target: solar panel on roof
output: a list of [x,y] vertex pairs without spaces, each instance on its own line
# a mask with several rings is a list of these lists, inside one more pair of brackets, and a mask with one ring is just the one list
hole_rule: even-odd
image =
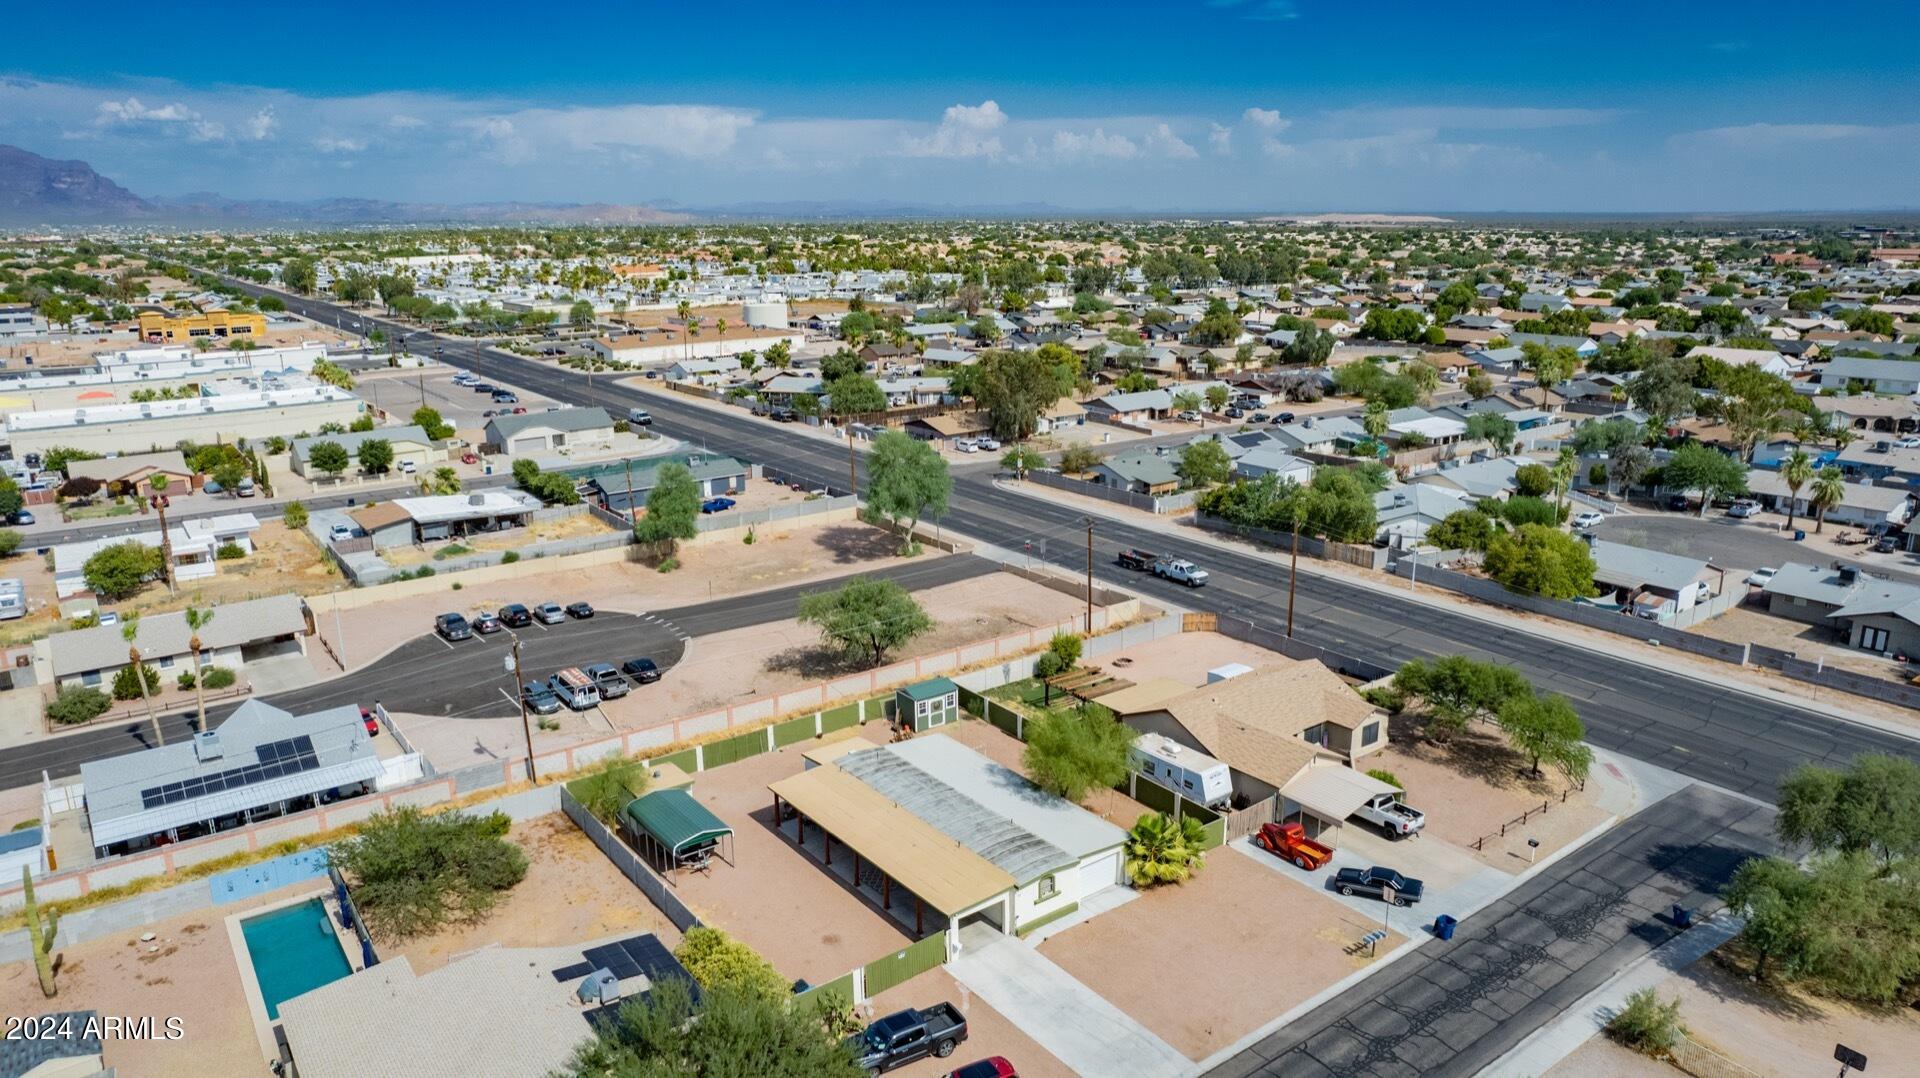
[[320,765],[310,736],[303,736],[262,744],[256,751],[260,762],[142,790],[141,795],[143,809],[150,809],[311,770]]

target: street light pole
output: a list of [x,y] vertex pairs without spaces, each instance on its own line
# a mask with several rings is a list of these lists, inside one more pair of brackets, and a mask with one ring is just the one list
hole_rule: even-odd
[[1093,632],[1093,608],[1094,594],[1093,571],[1094,564],[1093,553],[1093,537],[1095,521],[1090,515],[1083,519],[1087,534],[1086,549],[1086,598],[1085,633],[1089,638]]
[[526,697],[520,659],[521,641],[517,633],[513,635],[511,662],[514,674],[515,695],[519,702],[523,730],[527,751],[526,764],[528,781],[533,782],[537,780]]
[[1289,580],[1286,635],[1291,640],[1294,630],[1294,608],[1295,584],[1297,577],[1298,533],[1300,522],[1296,520],[1293,524],[1292,533],[1292,547]]

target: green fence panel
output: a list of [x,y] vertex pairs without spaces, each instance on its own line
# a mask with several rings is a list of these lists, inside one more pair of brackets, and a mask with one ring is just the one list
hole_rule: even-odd
[[766,751],[766,733],[762,730],[756,730],[704,745],[705,764],[709,768],[730,764]]
[[871,722],[893,719],[896,708],[896,697],[892,694],[883,695],[866,700],[866,721]]
[[986,712],[986,698],[980,694],[964,687],[958,687],[958,697],[961,708],[969,714],[977,718],[984,717]]
[[812,988],[794,997],[795,1003],[801,1005],[823,1002],[828,993],[837,993],[840,999],[850,1006],[853,1002],[854,974],[850,972],[830,982]]
[[1222,819],[1221,814],[1203,805],[1191,801],[1181,796],[1180,801],[1180,815],[1185,816],[1191,816],[1201,821],[1203,825]]
[[946,932],[943,930],[916,942],[902,950],[871,963],[865,967],[866,994],[870,999],[922,973],[942,965],[946,958]]
[[845,704],[825,711],[822,716],[822,728],[823,732],[852,727],[858,723],[858,704]]
[[809,715],[776,725],[773,729],[776,747],[783,747],[814,737],[815,723],[813,716]]
[[665,756],[652,759],[650,763],[671,763],[690,775],[696,771],[696,749],[689,748]]
[[1019,737],[1021,726],[1018,713],[1000,704],[989,701],[987,704],[988,720],[995,726],[1011,736]]
[[1217,848],[1225,844],[1224,833],[1226,824],[1224,819],[1216,817],[1214,820],[1203,825],[1203,830],[1207,837],[1202,849],[1209,850]]
[[1144,779],[1138,779],[1135,783],[1133,799],[1157,812],[1171,814],[1175,808],[1176,795],[1162,786]]

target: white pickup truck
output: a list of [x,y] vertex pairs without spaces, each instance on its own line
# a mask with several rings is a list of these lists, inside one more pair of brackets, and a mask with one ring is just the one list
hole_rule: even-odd
[[1187,560],[1169,557],[1165,557],[1156,561],[1153,566],[1154,575],[1194,588],[1205,585],[1209,577],[1207,572]]
[[1383,792],[1375,795],[1352,815],[1378,826],[1388,834],[1396,838],[1404,837],[1418,833],[1424,828],[1425,818],[1424,813],[1401,802],[1398,793]]

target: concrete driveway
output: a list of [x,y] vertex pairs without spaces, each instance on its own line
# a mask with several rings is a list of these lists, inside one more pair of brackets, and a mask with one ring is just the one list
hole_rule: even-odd
[[947,968],[953,977],[1077,1073],[1087,1075],[1126,1075],[1143,1078],[1184,1075],[1194,1069],[1190,1060],[1022,940],[986,930],[963,933],[964,950]]
[[1321,892],[1368,918],[1383,919],[1389,910],[1380,900],[1366,895],[1344,896],[1333,889],[1333,875],[1341,868],[1389,867],[1424,883],[1424,895],[1419,905],[1391,911],[1394,930],[1407,933],[1441,913],[1459,913],[1515,886],[1515,877],[1480,863],[1468,850],[1429,836],[1394,841],[1354,822],[1344,826],[1330,865],[1309,873],[1253,845],[1248,837],[1231,843],[1236,850],[1307,888]]

